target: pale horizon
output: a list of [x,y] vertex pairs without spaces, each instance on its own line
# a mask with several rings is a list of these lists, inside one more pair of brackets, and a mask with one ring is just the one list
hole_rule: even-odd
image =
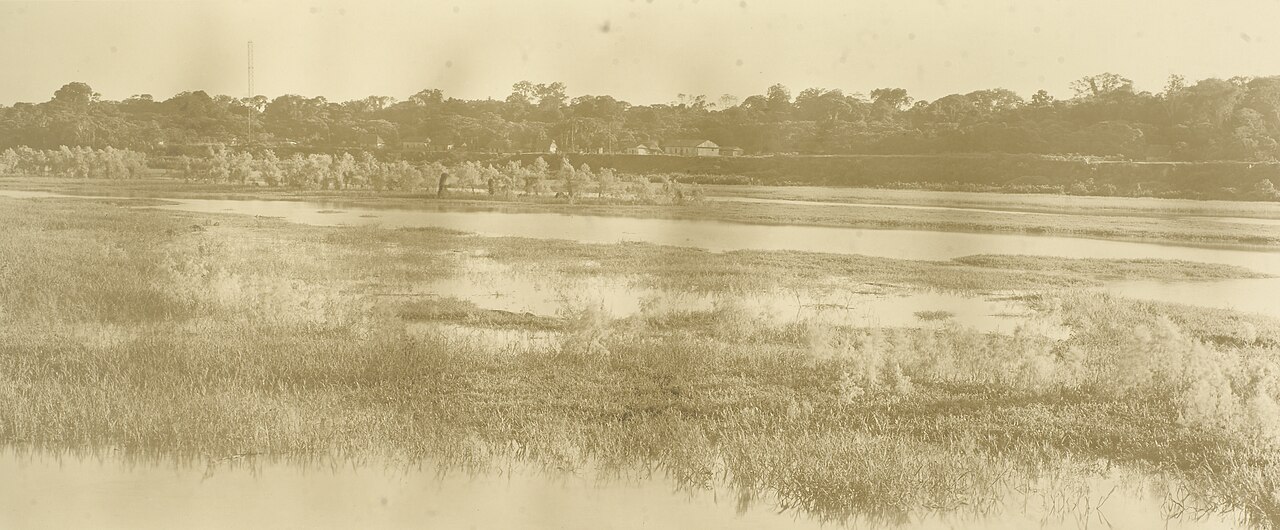
[[1280,74],[1280,54],[1266,52],[1280,37],[1271,21],[1280,19],[1280,1],[1244,1],[1230,9],[1188,1],[1159,4],[1094,1],[1025,6],[1014,2],[935,0],[900,5],[879,0],[851,5],[839,1],[796,5],[758,0],[629,0],[594,2],[559,0],[537,5],[483,0],[473,2],[381,2],[364,5],[322,2],[21,2],[0,4],[0,63],[10,75],[0,90],[0,104],[47,101],[62,84],[85,81],[106,99],[119,100],[146,93],[161,101],[181,92],[198,90],[237,97],[247,95],[246,42],[255,41],[256,94],[272,97],[291,93],[343,101],[381,94],[402,100],[423,89],[439,88],[449,97],[466,99],[505,98],[516,81],[565,82],[569,95],[610,95],[637,105],[672,102],[680,94],[704,95],[714,103],[723,93],[745,98],[779,82],[795,93],[811,86],[864,94],[878,87],[902,87],[918,100],[991,88],[1007,88],[1027,97],[1041,88],[1060,98],[1070,97],[1069,82],[1087,75],[1110,71],[1132,79],[1139,90],[1159,92],[1171,73],[1192,80]]

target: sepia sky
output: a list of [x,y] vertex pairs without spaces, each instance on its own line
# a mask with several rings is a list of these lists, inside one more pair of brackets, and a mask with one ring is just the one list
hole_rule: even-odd
[[0,104],[45,101],[66,81],[85,81],[110,100],[147,92],[162,100],[187,89],[239,96],[246,94],[245,41],[255,40],[256,92],[272,97],[289,92],[344,101],[377,93],[402,99],[424,88],[442,88],[448,97],[504,98],[515,81],[566,82],[570,95],[607,94],[638,104],[669,102],[679,93],[706,94],[712,102],[725,93],[746,97],[780,81],[796,92],[813,86],[865,93],[882,86],[904,87],[918,100],[991,87],[1010,88],[1026,96],[1041,87],[1065,98],[1070,80],[1108,70],[1131,77],[1141,89],[1159,91],[1170,72],[1197,78],[1280,74],[1280,0],[1083,0],[1055,1],[991,0],[842,0],[838,1],[694,0],[469,0],[463,1],[338,2],[0,2]]

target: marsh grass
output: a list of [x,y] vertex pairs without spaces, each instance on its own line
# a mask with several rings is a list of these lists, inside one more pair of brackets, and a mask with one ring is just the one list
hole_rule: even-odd
[[978,267],[1067,276],[1078,275],[1105,281],[1118,281],[1141,277],[1160,277],[1166,281],[1248,278],[1263,278],[1267,275],[1240,267],[1176,260],[1142,259],[1114,259],[1104,260],[1082,259],[1069,259],[1040,256],[1010,255],[975,255],[953,259],[957,263]]
[[926,310],[914,312],[914,316],[921,321],[930,322],[949,320],[955,317],[954,312],[943,310]]
[[[1164,472],[1213,510],[1243,509],[1264,526],[1274,526],[1280,513],[1274,406],[1278,390],[1273,320],[1217,319],[1213,314],[1073,292],[1031,298],[1044,310],[1059,314],[1073,330],[1069,339],[1048,338],[1027,327],[1010,334],[982,334],[951,323],[918,328],[865,329],[818,321],[775,323],[729,301],[703,312],[654,309],[619,319],[594,306],[567,306],[555,318],[495,313],[456,299],[375,296],[455,273],[462,255],[476,254],[515,266],[555,254],[565,267],[590,260],[606,271],[631,263],[634,274],[781,276],[794,263],[844,264],[851,278],[879,263],[890,268],[857,280],[924,279],[956,265],[758,253],[712,255],[639,245],[594,246],[476,238],[448,232],[296,227],[268,220],[129,210],[67,202],[3,201],[0,265],[0,442],[53,449],[108,447],[219,460],[241,455],[388,457],[402,462],[428,456],[461,468],[478,469],[511,458],[555,469],[657,467],[693,488],[726,481],[749,496],[769,491],[785,507],[842,520],[859,515],[895,521],[920,508],[946,510],[988,502],[1010,477],[1036,478],[1064,462],[1107,462]],[[438,324],[554,331],[559,342],[496,354],[488,341]],[[992,283],[1023,272],[989,271]]]
[[[804,289],[817,283],[844,282],[851,284],[909,285],[947,291],[998,291],[1090,286],[1116,280],[1163,279],[1205,280],[1264,277],[1260,274],[1240,267],[1179,261],[1080,259],[1027,256],[977,256],[937,262],[787,251],[743,251],[721,252],[639,243],[608,245],[586,245],[566,241],[513,238],[464,238],[447,244],[459,246],[484,245],[491,259],[519,266],[544,268],[568,275],[638,275],[641,285],[667,290],[701,292]],[[430,241],[437,237],[432,230],[401,230],[397,237]]]
[[473,326],[504,329],[520,329],[553,331],[562,329],[566,325],[562,318],[479,308],[474,302],[453,297],[408,301],[401,305],[397,315],[405,321],[451,322]]

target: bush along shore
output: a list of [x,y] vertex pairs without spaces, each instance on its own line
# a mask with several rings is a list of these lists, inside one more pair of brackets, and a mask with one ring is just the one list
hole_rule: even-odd
[[461,153],[433,156],[354,149],[294,150],[286,157],[269,148],[230,149],[223,146],[208,147],[203,154],[149,157],[145,153],[123,149],[62,148],[51,150],[20,148],[0,151],[0,175],[117,179],[134,179],[161,174],[190,182],[250,185],[302,190],[356,190],[434,192],[457,188],[506,198],[555,196],[571,199],[588,197],[649,203],[670,201],[699,193],[697,185],[721,184],[794,185],[925,190],[1262,201],[1280,201],[1280,162],[1138,162],[1092,157],[1029,155],[943,155],[708,157],[584,154],[559,155],[539,154],[512,155]]

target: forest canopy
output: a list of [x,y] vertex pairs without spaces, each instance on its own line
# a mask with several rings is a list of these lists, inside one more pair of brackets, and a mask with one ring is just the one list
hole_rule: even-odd
[[49,101],[0,106],[0,148],[114,147],[154,153],[189,145],[355,147],[374,136],[394,150],[408,142],[433,148],[505,153],[539,151],[552,140],[565,152],[619,152],[642,143],[695,138],[743,148],[747,154],[943,154],[966,153],[1069,154],[1141,160],[1203,161],[1208,160],[1275,161],[1280,153],[1280,76],[1201,80],[1193,83],[1174,75],[1159,92],[1139,91],[1128,78],[1110,72],[1073,81],[1071,99],[1056,99],[1043,90],[1027,96],[999,88],[949,95],[930,101],[915,99],[905,89],[889,87],[860,92],[814,87],[795,92],[779,83],[744,99],[681,94],[668,103],[636,105],[605,95],[570,96],[564,83],[516,82],[507,98],[475,100],[453,98],[436,89],[425,89],[402,100],[385,95],[342,102],[293,94],[239,98],[190,90],[162,100],[142,93],[120,101],[105,100],[86,83],[72,82],[56,90]]

